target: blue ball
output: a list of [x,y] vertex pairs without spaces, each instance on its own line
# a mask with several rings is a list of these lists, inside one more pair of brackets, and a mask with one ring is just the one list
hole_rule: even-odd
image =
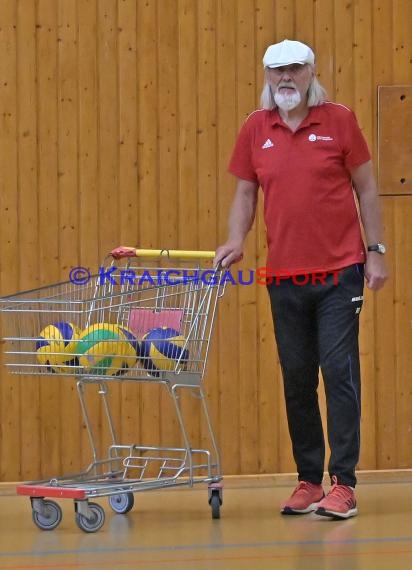
[[159,376],[160,371],[173,371],[178,363],[181,365],[185,365],[189,359],[189,351],[186,344],[186,339],[175,329],[168,327],[156,327],[147,332],[142,338],[140,346],[140,358],[145,369],[153,376]]
[[80,330],[77,326],[69,322],[59,321],[45,327],[40,333],[37,339],[35,348],[37,359],[39,363],[46,366],[49,372],[70,373],[74,372],[67,367],[79,365],[76,355],[77,342],[80,334]]

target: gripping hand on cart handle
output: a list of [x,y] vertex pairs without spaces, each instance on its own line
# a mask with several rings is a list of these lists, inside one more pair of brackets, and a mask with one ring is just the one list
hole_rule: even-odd
[[240,262],[243,258],[243,254],[242,249],[238,245],[228,242],[216,249],[215,259],[214,257],[213,265],[215,268],[220,267],[227,268],[234,263]]

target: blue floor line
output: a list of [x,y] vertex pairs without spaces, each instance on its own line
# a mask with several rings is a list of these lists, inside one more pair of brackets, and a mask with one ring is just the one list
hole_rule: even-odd
[[330,540],[284,541],[273,541],[257,543],[201,544],[171,545],[167,546],[129,547],[108,547],[88,549],[80,548],[79,549],[36,551],[36,550],[12,552],[0,552],[0,557],[27,556],[46,556],[80,554],[101,554],[127,552],[156,552],[179,551],[209,550],[263,548],[291,546],[342,545],[369,544],[378,544],[408,542],[412,542],[412,536],[406,536],[402,537],[375,537],[360,539]]

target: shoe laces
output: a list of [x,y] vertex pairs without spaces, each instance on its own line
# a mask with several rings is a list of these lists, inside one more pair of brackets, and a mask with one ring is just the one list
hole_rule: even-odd
[[338,484],[336,476],[332,476],[332,480],[333,484],[329,493],[329,494],[342,499],[345,500],[352,499],[353,495],[352,490],[349,486],[343,485]]
[[300,481],[293,492],[292,495],[293,496],[297,493],[301,491],[304,491],[309,492],[311,487],[314,485],[310,483],[305,481]]

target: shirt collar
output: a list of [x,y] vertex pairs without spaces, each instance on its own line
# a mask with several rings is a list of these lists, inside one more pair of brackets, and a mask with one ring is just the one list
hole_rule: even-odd
[[[320,110],[320,106],[316,106],[314,107],[310,107],[308,114],[299,126],[298,129],[299,130],[302,128],[309,126],[313,124],[321,124]],[[277,109],[273,109],[271,112],[272,116],[271,124],[274,126],[279,125],[277,126],[288,127],[283,121]]]

